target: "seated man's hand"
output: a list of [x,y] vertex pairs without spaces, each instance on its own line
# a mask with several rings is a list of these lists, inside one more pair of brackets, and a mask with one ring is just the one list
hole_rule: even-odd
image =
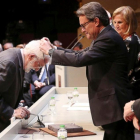
[[139,123],[139,121],[135,115],[133,118],[133,123],[134,127],[138,130],[140,130],[140,127],[138,121]]
[[127,103],[126,103],[124,107],[124,116],[123,116],[125,121],[127,122],[128,121],[132,121],[134,114],[134,113],[131,109],[131,105],[136,101],[131,101]]
[[34,84],[36,89],[39,89],[43,87],[44,85],[44,83],[37,81],[35,81]]
[[13,118],[14,117],[21,119],[26,118],[27,120],[30,116],[30,113],[28,109],[27,111],[27,109],[23,107],[20,107],[14,110]]
[[44,54],[48,55],[49,50],[52,49],[52,45],[49,40],[48,38],[44,37],[41,39],[40,48],[40,49]]

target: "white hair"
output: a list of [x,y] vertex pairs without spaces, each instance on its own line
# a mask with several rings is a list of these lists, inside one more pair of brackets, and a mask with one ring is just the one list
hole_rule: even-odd
[[35,40],[31,41],[27,44],[26,45],[24,49],[24,50],[26,54],[30,54],[31,53],[36,55],[39,59],[43,59],[44,58],[43,53],[40,49],[39,47],[40,45],[40,40]]

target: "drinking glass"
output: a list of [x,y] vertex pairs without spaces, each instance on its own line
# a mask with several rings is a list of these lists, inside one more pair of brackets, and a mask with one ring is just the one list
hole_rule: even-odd
[[55,110],[55,106],[56,102],[55,99],[51,99],[49,103],[49,107],[50,115],[52,115],[56,114]]
[[78,103],[79,101],[78,100],[79,96],[79,92],[77,91],[73,91],[74,103]]
[[72,91],[67,91],[67,95],[69,102],[70,106],[72,103],[73,96]]
[[32,135],[32,139],[35,140],[44,140],[44,136],[43,132],[34,132]]

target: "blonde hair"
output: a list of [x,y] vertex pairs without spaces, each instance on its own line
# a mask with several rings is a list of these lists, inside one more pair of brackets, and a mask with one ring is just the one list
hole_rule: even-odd
[[121,14],[128,25],[128,30],[123,34],[131,34],[135,32],[137,28],[137,21],[136,16],[133,9],[129,6],[124,6],[117,8],[114,12],[113,11],[112,20],[114,20],[115,16],[119,14]]
[[39,59],[44,59],[43,53],[40,49],[39,47],[40,45],[40,40],[32,40],[34,41],[29,41],[31,42],[27,43],[24,49],[25,53],[28,54],[32,53],[36,55]]

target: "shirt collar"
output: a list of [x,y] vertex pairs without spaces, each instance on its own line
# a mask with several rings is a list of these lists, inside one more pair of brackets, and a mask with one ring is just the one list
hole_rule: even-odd
[[105,26],[100,32],[99,34],[106,28]]
[[23,49],[20,49],[23,62],[23,69],[24,67],[25,62],[24,64],[25,59],[24,61],[24,56]]

